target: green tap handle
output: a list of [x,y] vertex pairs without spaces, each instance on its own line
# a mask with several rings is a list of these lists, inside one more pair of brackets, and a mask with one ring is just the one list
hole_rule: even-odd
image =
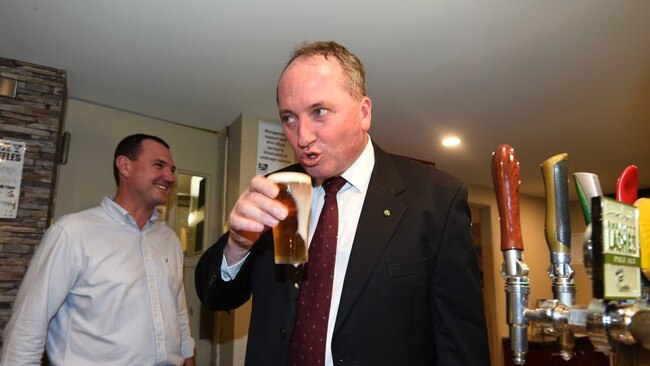
[[563,253],[570,254],[570,241],[571,237],[568,189],[568,154],[563,153],[554,156],[544,161],[541,166],[546,192],[546,213],[545,230],[546,238],[549,249],[552,253]]
[[510,145],[499,145],[493,154],[492,159],[492,173],[500,219],[501,235],[501,250],[504,251],[513,249],[524,250],[521,232],[519,201],[519,188],[520,184],[519,163],[515,150]]
[[579,200],[582,210],[586,225],[591,224],[592,218],[591,202],[593,197],[602,196],[602,192],[597,174],[582,172],[577,172],[573,173],[574,181]]

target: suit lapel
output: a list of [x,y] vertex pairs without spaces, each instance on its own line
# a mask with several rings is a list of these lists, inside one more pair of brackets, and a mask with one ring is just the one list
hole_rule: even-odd
[[404,189],[404,185],[389,155],[374,144],[375,154],[375,164],[360,217],[346,273],[334,330],[334,334],[344,321],[374,270],[384,250],[407,208],[401,201],[397,200],[395,196]]

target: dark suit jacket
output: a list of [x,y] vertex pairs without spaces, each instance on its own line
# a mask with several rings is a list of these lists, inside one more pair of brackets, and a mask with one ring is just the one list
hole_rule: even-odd
[[[465,186],[454,178],[430,166],[386,153],[375,145],[376,161],[361,214],[349,261],[332,339],[332,353],[336,365],[405,365],[476,366],[489,365],[489,354],[477,259],[470,231],[471,222]],[[252,311],[246,359],[246,365],[286,365],[288,348],[294,324],[300,280],[300,269],[274,264],[272,235],[270,230],[257,241],[236,279],[225,283],[221,278],[220,271],[223,249],[227,241],[227,233],[201,257],[196,270],[196,287],[198,295],[205,306],[215,310],[235,309],[252,297]]]

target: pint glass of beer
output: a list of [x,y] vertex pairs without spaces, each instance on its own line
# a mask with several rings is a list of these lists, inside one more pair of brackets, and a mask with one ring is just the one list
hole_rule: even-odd
[[307,174],[295,172],[278,172],[268,176],[269,179],[278,184],[280,191],[276,198],[288,208],[288,216],[273,228],[275,261],[276,264],[290,264],[297,266],[306,262],[308,258],[308,252],[307,243],[309,219],[311,207],[311,194],[312,190],[311,181],[311,177]]

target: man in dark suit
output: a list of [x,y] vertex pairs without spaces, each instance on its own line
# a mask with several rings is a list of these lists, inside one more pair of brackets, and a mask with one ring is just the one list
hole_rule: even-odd
[[[339,44],[332,42],[318,42],[300,47],[287,64],[278,83],[277,101],[286,136],[301,162],[286,169],[307,172],[313,179],[311,237],[324,200],[322,182],[328,178],[342,176],[347,182],[337,194],[339,219],[331,300],[327,324],[312,330],[323,332],[324,350],[312,361],[301,361],[293,352],[299,339],[296,318],[301,315],[303,268],[274,264],[273,238],[269,229],[287,216],[287,208],[275,199],[279,186],[262,176],[254,177],[231,211],[229,219],[230,230],[201,257],[196,272],[196,286],[199,297],[207,307],[217,310],[234,309],[253,297],[246,365],[440,365],[477,366],[489,364],[489,354],[477,260],[470,231],[471,222],[465,186],[457,180],[431,166],[386,153],[370,141],[371,102],[366,94],[364,69],[358,58]],[[320,271],[307,264],[305,271]]]

